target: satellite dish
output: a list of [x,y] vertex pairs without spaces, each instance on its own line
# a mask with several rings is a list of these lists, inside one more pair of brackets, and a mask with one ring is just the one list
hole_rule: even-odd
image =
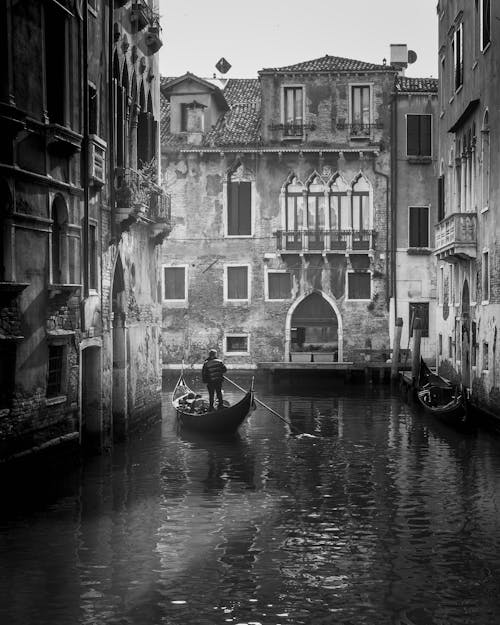
[[411,50],[409,50],[408,53],[408,63],[411,64],[415,63],[417,59],[417,55],[415,51]]
[[231,65],[223,56],[216,64],[215,66],[217,70],[223,74],[227,73],[232,66]]

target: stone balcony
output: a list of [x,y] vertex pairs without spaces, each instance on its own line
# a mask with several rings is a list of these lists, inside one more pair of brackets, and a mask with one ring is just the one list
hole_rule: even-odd
[[143,223],[149,226],[151,233],[151,237],[155,239],[155,244],[161,243],[171,230],[171,214],[170,197],[161,188],[142,173],[131,168],[117,168],[115,176],[115,196],[116,202],[115,219],[122,230],[126,230],[134,223]]
[[371,254],[375,248],[375,231],[371,230],[300,230],[288,231],[280,230],[275,233],[278,251],[282,254],[299,254],[303,253],[310,254]]
[[461,260],[468,260],[475,259],[477,254],[477,217],[476,213],[467,212],[463,213],[455,213],[447,216],[435,226],[435,249],[434,253],[439,260],[444,260],[451,263],[455,263]]

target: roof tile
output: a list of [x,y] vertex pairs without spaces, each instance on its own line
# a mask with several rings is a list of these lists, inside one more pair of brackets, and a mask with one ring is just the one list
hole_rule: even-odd
[[328,55],[319,58],[279,68],[267,68],[260,71],[265,72],[281,73],[298,72],[346,72],[369,71],[391,71],[391,66],[380,64],[375,64],[347,58]]

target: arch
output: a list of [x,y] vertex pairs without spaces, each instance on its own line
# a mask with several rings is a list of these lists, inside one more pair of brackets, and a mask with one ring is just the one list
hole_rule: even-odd
[[139,91],[139,105],[141,109],[141,112],[146,112],[145,109],[146,102],[144,84],[144,79],[143,81],[142,79],[141,84]]
[[461,298],[461,367],[462,383],[469,388],[470,384],[470,370],[471,360],[470,356],[471,344],[470,340],[471,338],[470,300],[469,286],[467,278],[465,279],[463,284]]
[[332,192],[348,192],[351,188],[344,176],[339,172],[335,172],[328,181],[327,185]]
[[351,226],[353,230],[371,230],[373,222],[373,208],[372,186],[370,182],[361,171],[352,181],[352,190],[351,201],[352,211],[351,215],[352,221]]
[[128,67],[126,62],[124,62],[123,67],[121,78],[121,84],[127,96],[129,95],[129,78]]
[[151,89],[149,89],[147,100],[147,112],[151,114],[153,114],[153,107],[152,98]]
[[125,438],[127,430],[127,364],[128,360],[127,353],[126,304],[126,294],[124,272],[119,252],[115,263],[111,293],[111,306],[113,314],[113,357],[112,418],[113,439],[118,440]]
[[67,236],[68,212],[65,200],[62,195],[58,194],[53,199],[51,210],[51,262],[51,275],[53,284],[59,284],[67,282],[67,261],[68,257],[67,244]]
[[101,339],[95,338],[82,341],[81,348],[81,395],[80,415],[81,443],[85,453],[98,453],[102,450],[103,439],[101,391],[102,386]]
[[[324,311],[324,303],[329,304],[336,322],[330,327],[336,327],[337,343],[337,361],[343,362],[343,326],[341,314],[338,306],[336,300],[332,297],[319,290],[313,290],[297,298],[292,304],[287,312],[285,323],[285,361],[289,362],[292,343],[292,322],[295,312],[300,310],[304,302],[313,296],[319,306],[319,312]],[[324,301],[319,300],[318,297],[321,297]],[[312,327],[322,327],[319,325]]]
[[310,193],[317,192],[324,192],[326,187],[326,183],[320,174],[316,170],[305,180],[305,186]]
[[130,94],[132,104],[136,104],[137,102],[138,93],[137,82],[137,78],[135,70],[134,69],[132,76]]

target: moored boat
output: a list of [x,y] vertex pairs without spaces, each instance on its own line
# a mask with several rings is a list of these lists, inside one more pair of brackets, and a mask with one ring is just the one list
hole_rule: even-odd
[[467,401],[465,389],[457,385],[450,382],[437,374],[432,372],[423,360],[421,359],[417,396],[420,403],[427,412],[444,422],[458,427],[462,427],[468,424],[468,420]]
[[205,433],[229,434],[236,431],[244,421],[254,405],[253,378],[250,388],[240,401],[232,405],[226,405],[211,411],[203,410],[203,401],[198,401],[198,407],[191,405],[185,399],[189,397],[196,401],[200,396],[195,394],[185,381],[183,374],[181,374],[172,394],[172,404],[175,410],[178,422],[181,427]]

